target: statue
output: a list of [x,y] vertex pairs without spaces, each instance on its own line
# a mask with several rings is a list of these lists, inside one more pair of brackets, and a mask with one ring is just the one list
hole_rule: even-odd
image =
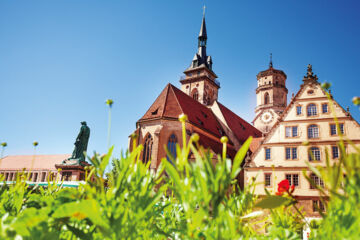
[[90,134],[90,129],[87,125],[85,121],[84,120],[81,124],[80,132],[79,133],[74,144],[75,146],[71,157],[70,158],[63,161],[63,164],[70,165],[84,165],[81,163],[85,162],[85,159],[84,152],[86,152],[89,138]]

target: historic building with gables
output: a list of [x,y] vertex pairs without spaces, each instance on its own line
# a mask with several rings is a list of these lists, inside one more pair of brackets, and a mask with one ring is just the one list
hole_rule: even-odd
[[[311,65],[308,65],[307,74],[304,78],[299,90],[296,95],[292,98],[290,103],[277,118],[269,132],[261,141],[261,146],[251,155],[251,160],[246,162],[245,171],[245,182],[249,183],[256,179],[256,187],[255,194],[261,195],[265,195],[265,188],[274,193],[277,189],[277,184],[287,178],[291,185],[295,185],[295,190],[294,194],[308,215],[318,215],[319,209],[325,210],[319,199],[319,192],[315,187],[309,183],[303,174],[303,169],[314,183],[319,185],[324,186],[324,181],[311,172],[306,164],[308,163],[314,166],[326,166],[326,148],[329,153],[330,161],[339,161],[341,154],[339,143],[342,137],[357,145],[360,145],[360,126],[356,120],[354,120],[348,110],[345,110],[334,100],[332,95],[327,96],[318,81],[317,76],[313,74]],[[345,140],[345,148],[347,153],[354,152],[353,147]],[[337,117],[339,125],[335,123],[334,116]]]

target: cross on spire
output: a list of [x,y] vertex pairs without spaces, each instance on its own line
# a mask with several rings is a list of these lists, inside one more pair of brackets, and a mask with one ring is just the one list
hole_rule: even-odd
[[269,67],[272,68],[273,66],[272,57],[272,53],[270,53],[270,60]]

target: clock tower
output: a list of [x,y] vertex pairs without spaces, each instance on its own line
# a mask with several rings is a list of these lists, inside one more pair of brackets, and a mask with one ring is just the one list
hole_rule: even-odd
[[288,91],[286,87],[286,80],[287,76],[283,71],[273,68],[272,56],[270,53],[270,62],[269,67],[266,71],[261,71],[257,76],[257,83],[258,85],[256,91],[257,105],[255,111],[256,116],[253,122],[254,126],[264,133],[268,133],[279,117],[283,112],[287,105],[287,95]]

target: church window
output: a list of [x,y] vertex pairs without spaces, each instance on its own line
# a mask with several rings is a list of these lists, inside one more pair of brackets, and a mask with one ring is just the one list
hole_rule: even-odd
[[298,127],[296,126],[289,126],[291,127],[286,127],[285,130],[285,136],[288,137],[297,137],[298,135]]
[[314,91],[313,90],[309,90],[306,92],[310,95],[314,94]]
[[265,93],[264,100],[264,104],[269,104],[269,93]]
[[317,114],[317,108],[315,104],[309,104],[307,107],[307,116],[316,116]]
[[143,153],[143,157],[142,159],[144,164],[147,164],[151,159],[152,147],[153,143],[153,139],[151,135],[152,134],[148,134],[146,138],[145,137],[144,146]]
[[339,158],[339,148],[336,146],[332,146],[332,158],[335,159]]
[[199,96],[198,91],[196,88],[192,91],[192,95],[191,93],[193,99],[197,101],[198,101]]
[[200,75],[200,71],[198,71],[197,73],[198,77]]
[[[315,174],[313,172],[310,176],[310,178],[314,184],[318,186],[324,187],[324,183],[322,179]],[[310,189],[316,189],[316,186],[314,186],[314,185],[310,183]]]
[[[337,135],[338,135],[338,129],[336,125],[337,124],[330,124],[330,133],[332,136]],[[344,134],[344,125],[343,123],[339,123],[339,127],[341,134]]]
[[311,147],[309,151],[309,161],[320,161],[321,159],[320,149],[317,147]]
[[[174,159],[176,159],[177,154],[176,151],[177,138],[176,138],[175,134],[172,134],[169,138],[168,140],[167,147],[168,150],[171,154]],[[171,162],[171,160],[168,155],[167,158],[167,160]]]
[[271,187],[271,173],[265,173],[264,175],[265,183],[265,187]]
[[319,129],[317,125],[313,124],[309,126],[308,129],[308,138],[319,138]]
[[328,113],[328,104],[326,103],[324,104],[322,104],[322,113]]
[[296,113],[297,115],[301,115],[302,113],[302,106],[297,106],[296,109]]
[[271,149],[269,148],[265,148],[265,160],[270,160],[271,158]]

